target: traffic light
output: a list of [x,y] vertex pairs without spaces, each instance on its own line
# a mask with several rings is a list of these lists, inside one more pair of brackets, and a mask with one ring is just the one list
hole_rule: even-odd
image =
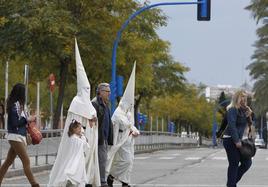
[[197,6],[197,20],[200,21],[210,21],[211,7],[211,0],[198,0],[198,2],[202,2],[203,3],[199,3]]

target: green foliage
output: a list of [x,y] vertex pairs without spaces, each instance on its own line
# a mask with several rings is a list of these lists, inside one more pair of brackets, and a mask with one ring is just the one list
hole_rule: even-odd
[[[63,99],[65,115],[72,99],[76,93],[76,72],[74,58],[74,37],[77,38],[81,56],[91,85],[92,98],[94,97],[97,84],[101,82],[110,82],[111,74],[111,58],[113,43],[119,29],[126,19],[143,5],[133,0],[95,0],[87,1],[55,0],[23,1],[16,0],[12,1],[0,1],[0,57],[1,61],[0,68],[0,76],[3,77],[0,81],[0,88],[4,88],[4,78],[5,63],[8,59],[10,63],[9,74],[9,91],[16,82],[23,82],[24,64],[30,64],[29,85],[29,104],[32,110],[36,107],[36,83],[40,80],[41,90],[41,110],[44,118],[48,118],[50,114],[50,105],[48,85],[48,77],[50,73],[54,73],[56,77],[56,89],[53,94],[54,98],[53,105],[57,115]],[[160,39],[156,32],[157,28],[167,25],[167,18],[160,9],[153,9],[137,16],[124,31],[117,52],[117,73],[125,77],[126,83],[132,69],[133,62],[137,61],[136,80],[137,107],[140,102],[149,113],[171,119],[179,124],[186,124],[201,132],[209,132],[211,128],[213,107],[198,91],[195,86],[187,84],[184,73],[190,70],[173,59],[169,53],[170,44]],[[0,89],[0,97],[4,96],[4,90]]]
[[265,0],[252,0],[250,5],[246,8],[251,11],[253,15],[257,22],[264,21],[260,28],[257,29],[258,40],[255,43],[256,49],[252,57],[253,62],[246,68],[250,70],[250,74],[255,81],[254,86],[254,93],[255,91],[254,97],[255,99],[253,103],[254,110],[258,116],[264,114],[268,111],[268,87],[267,83],[268,79],[268,50],[267,45],[268,39],[268,24],[267,20],[268,12],[268,2]]
[[[31,107],[35,109],[36,101],[36,82],[40,80],[41,86],[41,106],[44,116],[49,116],[49,108],[48,75],[53,72],[56,77],[56,89],[54,95],[54,107],[58,109],[61,105],[61,97],[64,97],[65,114],[73,97],[76,93],[76,74],[73,49],[74,47],[74,37],[77,37],[81,55],[91,85],[93,98],[98,83],[103,82],[110,82],[111,62],[111,54],[113,43],[117,32],[125,20],[134,12],[142,6],[144,6],[133,0],[111,0],[113,1],[99,0],[85,1],[79,0],[75,1],[67,0],[57,1],[59,0],[21,1],[17,0],[11,1],[4,0],[0,2],[0,41],[1,77],[0,82],[1,88],[4,88],[4,77],[5,61],[10,60],[9,88],[17,82],[23,82],[23,76],[24,64],[29,64],[30,68],[29,98]],[[117,72],[125,77],[125,81],[129,76],[133,62],[137,60],[137,73],[136,94],[145,96],[143,98],[151,98],[155,95],[164,95],[168,93],[180,91],[184,87],[185,79],[183,73],[188,69],[177,62],[175,62],[169,54],[169,43],[160,39],[156,33],[156,29],[167,24],[167,18],[160,9],[153,9],[138,16],[133,20],[123,33],[118,49],[117,64]],[[4,94],[3,89],[0,89],[1,98]],[[66,87],[63,83],[67,80]]]
[[176,93],[176,94],[158,98],[154,98],[152,101],[152,115],[157,116],[163,116],[168,117],[171,121],[175,121],[178,123],[175,125],[182,124],[191,125],[194,131],[207,132],[211,131],[212,120],[212,116],[214,105],[210,103],[208,103],[204,97],[198,97],[197,90],[191,87],[187,87],[187,94],[181,93]]

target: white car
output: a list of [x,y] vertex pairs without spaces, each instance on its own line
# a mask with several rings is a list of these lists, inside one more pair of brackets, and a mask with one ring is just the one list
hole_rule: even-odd
[[255,146],[261,148],[265,148],[265,143],[263,139],[261,138],[256,138],[255,141]]

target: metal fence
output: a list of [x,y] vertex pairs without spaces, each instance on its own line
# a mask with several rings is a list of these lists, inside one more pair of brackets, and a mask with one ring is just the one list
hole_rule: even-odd
[[[153,151],[163,149],[167,149],[187,147],[197,147],[199,144],[198,137],[190,136],[182,137],[178,134],[164,132],[146,131],[141,131],[141,135],[135,138],[135,153]],[[31,160],[34,164],[34,166],[53,164],[56,157],[58,148],[63,130],[42,130],[43,138],[40,144],[36,145],[29,145],[27,149],[29,155]],[[8,142],[5,138],[6,130],[0,130],[0,166],[7,155],[9,147],[10,147]],[[14,162],[12,167],[13,169],[17,168]]]

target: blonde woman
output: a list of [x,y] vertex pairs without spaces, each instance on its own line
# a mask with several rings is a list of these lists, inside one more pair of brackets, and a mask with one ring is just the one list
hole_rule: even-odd
[[242,159],[240,155],[239,149],[242,146],[241,141],[244,132],[246,128],[248,123],[247,118],[251,115],[252,111],[250,109],[246,104],[246,100],[247,96],[244,91],[240,90],[233,95],[232,100],[229,106],[227,106],[227,116],[228,124],[224,133],[223,138],[223,144],[226,151],[229,164],[227,174],[227,187],[237,187],[236,183],[237,184],[240,180],[244,174],[250,167],[252,163],[252,159]]

